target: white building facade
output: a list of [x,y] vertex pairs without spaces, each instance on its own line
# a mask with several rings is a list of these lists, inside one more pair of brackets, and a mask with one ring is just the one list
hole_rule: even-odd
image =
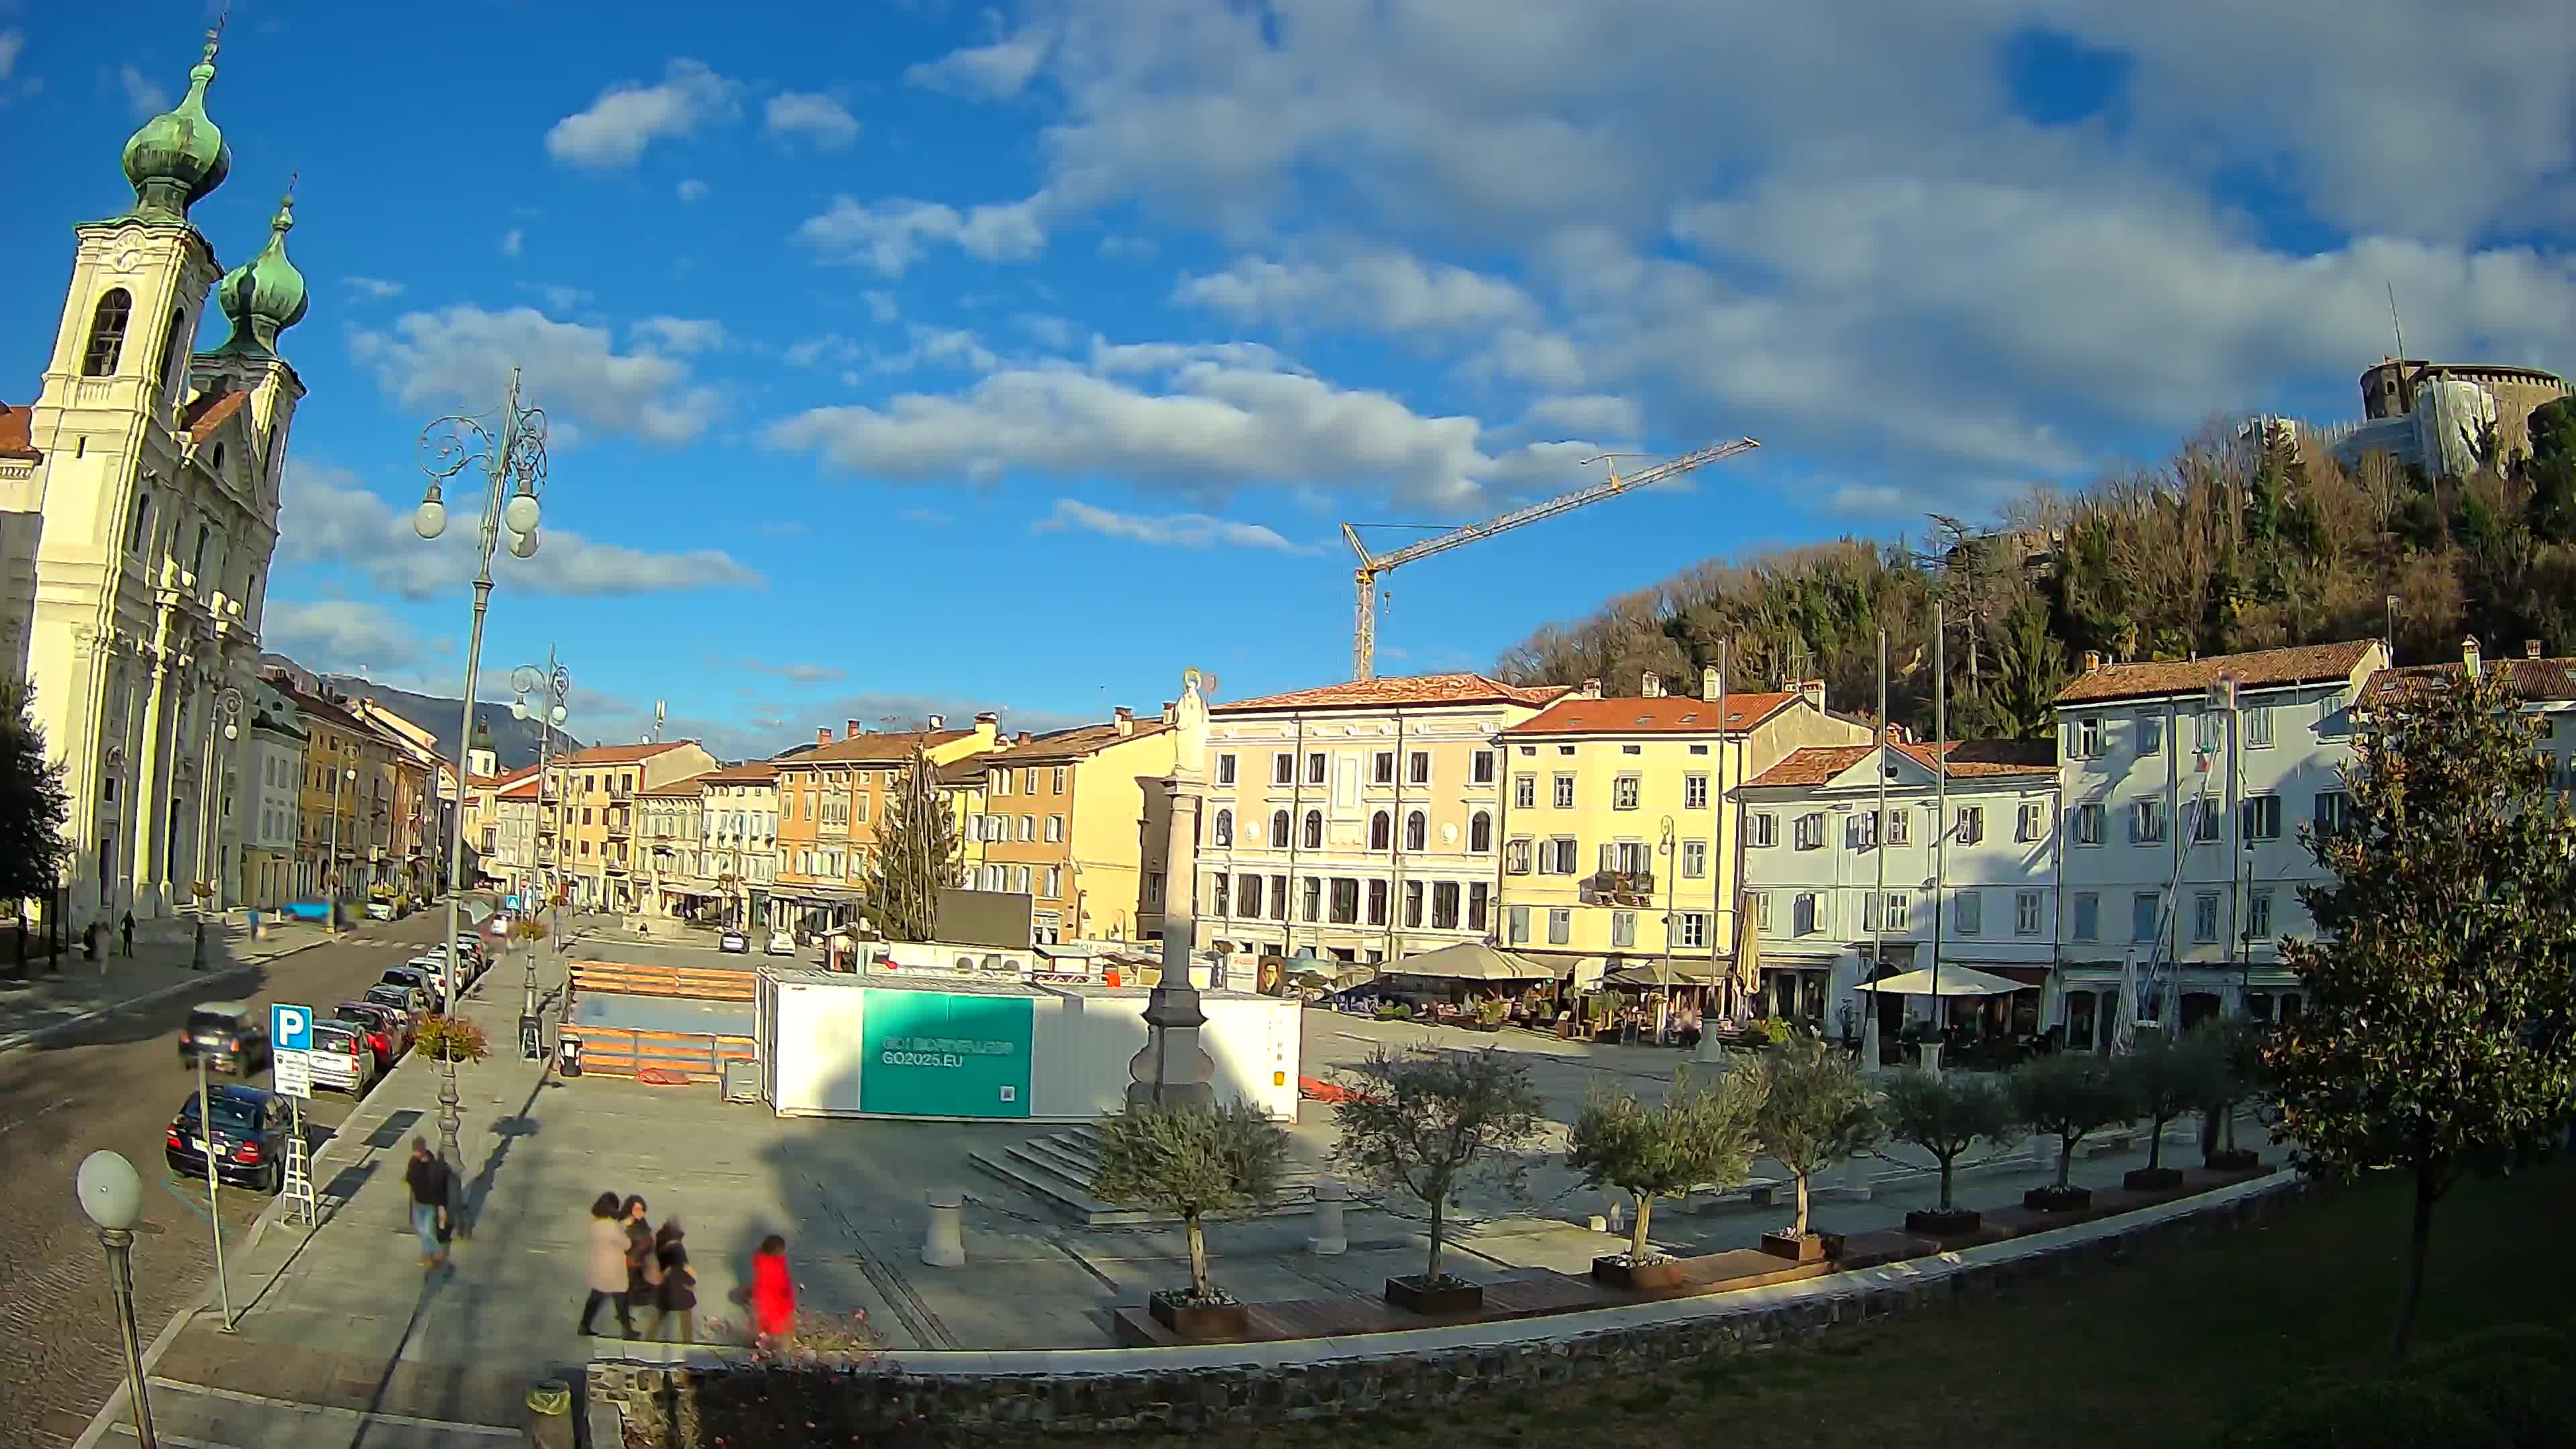
[[723,768],[702,776],[702,871],[715,890],[719,920],[740,925],[765,924],[776,873],[778,802],[776,766],[763,760]]
[[2093,655],[2056,701],[2063,810],[2060,1000],[2051,1006],[2070,1046],[2109,1049],[2122,1019],[2123,981],[2134,978],[2135,1019],[2186,1027],[2213,1016],[2247,1014],[2268,1020],[2298,1010],[2299,984],[2280,959],[2277,942],[2313,931],[2297,890],[2330,879],[2304,843],[2302,826],[2337,819],[2348,802],[2340,772],[2353,757],[2354,709],[2370,677],[2389,663],[2385,646],[2372,639],[2171,662],[2105,663]]
[[241,877],[235,889],[243,905],[270,910],[292,901],[310,899],[311,885],[298,846],[301,835],[302,777],[306,739],[299,714],[291,700],[266,680],[252,681],[245,777],[250,783],[243,800]]
[[[1943,757],[1930,745],[1811,747],[1790,754],[1739,790],[1745,881],[1761,927],[1761,1008],[1766,1015],[1810,1022],[1828,1035],[1859,1035],[1874,946],[1887,976],[1934,966],[1968,968],[2020,982],[2027,989],[1988,1001],[2000,1029],[2035,1032],[2046,1015],[2056,951],[2059,777],[2049,742],[1952,742]],[[1892,1035],[1906,1009],[1928,1015],[1930,999],[1879,1000],[1882,1031]]]

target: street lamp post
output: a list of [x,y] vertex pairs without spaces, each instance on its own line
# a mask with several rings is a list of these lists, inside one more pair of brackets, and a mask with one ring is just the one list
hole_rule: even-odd
[[134,1433],[142,1449],[157,1449],[158,1443],[151,1416],[134,1303],[133,1278],[130,1252],[142,1201],[140,1176],[128,1160],[112,1150],[91,1153],[76,1172],[75,1191],[82,1210],[95,1224],[109,1257],[126,1371],[126,1384]]
[[[421,434],[422,467],[431,480],[415,513],[415,531],[423,540],[435,540],[447,527],[442,483],[475,468],[484,474],[486,485],[477,534],[478,570],[472,584],[472,609],[459,741],[472,740],[480,650],[493,580],[491,565],[494,551],[505,543],[512,555],[525,559],[538,551],[539,495],[547,473],[546,420],[542,410],[520,405],[520,373],[514,366],[501,410],[490,426],[476,416],[452,415],[435,420]],[[460,971],[458,936],[464,862],[463,811],[455,815],[450,834],[443,993],[446,1011],[455,1011]],[[442,1154],[452,1169],[458,1165],[459,1097],[454,1057],[443,1054],[439,1099]]]
[[[192,970],[203,971],[209,968],[203,900],[227,902],[221,834],[223,812],[220,804],[202,814],[204,823],[199,833],[198,880],[212,887],[212,894],[201,899],[193,933]],[[239,689],[227,685],[218,692],[208,734],[206,765],[203,788],[209,801],[228,802],[230,792],[218,771],[218,737],[227,742],[237,741],[244,699]]]
[[[539,836],[544,834],[552,735],[568,718],[569,673],[558,663],[552,646],[545,667],[522,666],[513,671],[510,682],[515,697],[511,706],[513,717],[523,720],[529,717],[528,696],[533,693],[540,697],[535,711],[540,724],[537,819]],[[523,1020],[531,1020],[538,1015],[537,961],[539,950],[532,942],[525,952],[526,975]],[[542,872],[549,927],[553,926],[553,871]]]

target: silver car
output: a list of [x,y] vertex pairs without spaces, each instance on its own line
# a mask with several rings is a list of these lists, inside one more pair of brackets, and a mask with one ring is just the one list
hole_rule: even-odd
[[354,1095],[363,1095],[375,1081],[374,1054],[364,1036],[342,1023],[317,1021],[311,1025],[309,1060],[314,1085],[346,1091]]

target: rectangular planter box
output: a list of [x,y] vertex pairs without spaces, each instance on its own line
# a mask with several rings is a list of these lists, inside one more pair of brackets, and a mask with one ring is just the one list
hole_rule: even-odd
[[2087,1209],[2091,1204],[2091,1190],[2078,1187],[2066,1189],[2066,1201],[2053,1200],[2059,1190],[2051,1187],[2027,1190],[2022,1203],[2025,1209],[2040,1212],[2063,1212]]
[[1601,1256],[1591,1260],[1590,1275],[1593,1281],[1609,1287],[1638,1291],[1662,1289],[1678,1285],[1684,1280],[1685,1262],[1677,1258],[1633,1267],[1615,1256]]
[[1385,1279],[1383,1298],[1390,1305],[1428,1316],[1443,1316],[1478,1312],[1482,1306],[1482,1286],[1453,1280],[1425,1286],[1419,1275],[1403,1275]]
[[1981,1228],[1981,1216],[1976,1210],[1957,1210],[1949,1212],[1934,1210],[1913,1210],[1905,1215],[1905,1228],[1907,1232],[1938,1239],[1971,1235]]
[[2180,1169],[2167,1167],[2133,1169],[2123,1175],[2123,1188],[2132,1191],[2154,1191],[2175,1189],[2182,1185],[2183,1175]]
[[1842,1256],[1843,1236],[1839,1234],[1811,1233],[1801,1238],[1782,1232],[1771,1232],[1763,1234],[1760,1244],[1762,1251],[1793,1262],[1808,1263],[1828,1260]]
[[1167,1293],[1155,1292],[1149,1296],[1148,1311],[1154,1319],[1177,1334],[1189,1338],[1218,1339],[1242,1336],[1248,1328],[1247,1307],[1241,1303],[1214,1305],[1187,1305],[1174,1302]]

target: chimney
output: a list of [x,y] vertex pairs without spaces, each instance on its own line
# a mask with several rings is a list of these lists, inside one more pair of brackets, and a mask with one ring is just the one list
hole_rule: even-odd
[[1602,681],[1598,676],[1584,679],[1575,697],[1589,699],[1598,699],[1602,697]]
[[1176,701],[1164,701],[1161,705],[1158,718],[1165,726],[1177,724]]
[[1661,676],[1655,672],[1649,671],[1642,674],[1641,683],[1641,696],[1647,698],[1658,698],[1663,696],[1664,690]]
[[2525,658],[2538,661],[2542,656],[2542,641],[2535,639],[2527,639],[2525,643]]
[[827,727],[817,727],[816,745],[827,745],[832,742],[832,735]]
[[1799,681],[1795,687],[1797,693],[1803,695],[1809,705],[1821,712],[1825,707],[1825,681],[1820,678]]
[[985,711],[976,715],[974,723],[974,731],[979,740],[986,742],[993,742],[998,734],[998,713],[991,711]]
[[1031,742],[1031,733],[1026,730],[1021,730],[1016,734],[1015,743],[1019,745],[1025,745]]
[[2086,650],[2083,655],[2083,669],[2086,674],[2097,672],[2101,668],[2103,661],[2102,654],[2097,650]]
[[935,713],[927,715],[927,728],[931,731],[941,731],[944,727],[944,715]]
[[1714,701],[1721,692],[1721,683],[1718,669],[1714,665],[1702,667],[1701,676],[1701,685],[1700,696],[1703,700]]
[[1123,706],[1113,709],[1113,719],[1117,733],[1123,736],[1132,734],[1134,729],[1133,711],[1129,708]]
[[2480,644],[2475,636],[2468,636],[2463,639],[2462,652],[2464,672],[2473,679],[2481,677],[2482,669]]

